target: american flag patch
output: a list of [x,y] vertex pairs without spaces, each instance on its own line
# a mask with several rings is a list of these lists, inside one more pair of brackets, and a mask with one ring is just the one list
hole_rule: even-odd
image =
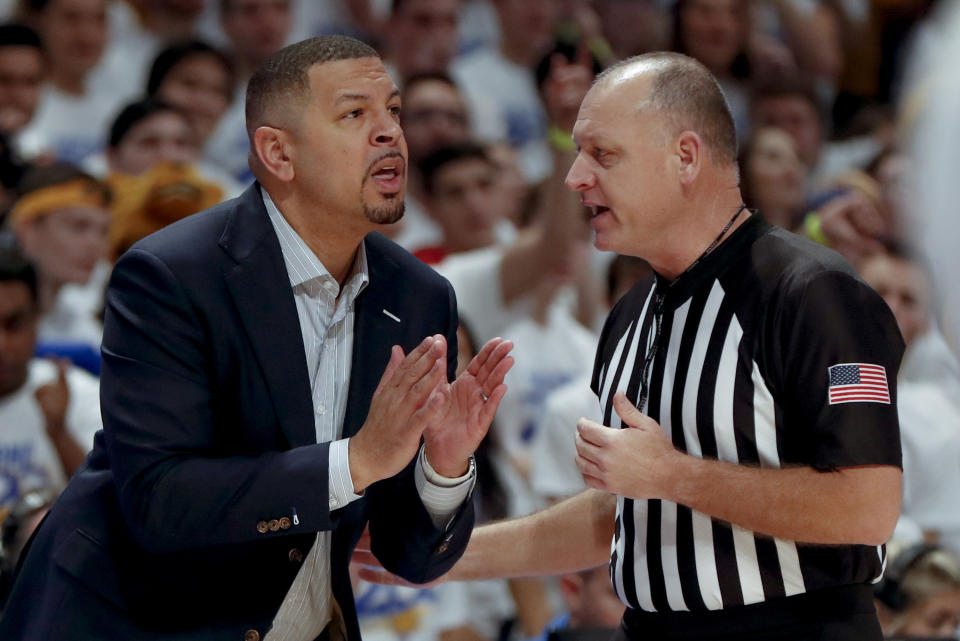
[[829,376],[829,405],[853,402],[872,402],[890,404],[889,388],[884,366],[860,363],[847,363],[834,365],[828,368]]

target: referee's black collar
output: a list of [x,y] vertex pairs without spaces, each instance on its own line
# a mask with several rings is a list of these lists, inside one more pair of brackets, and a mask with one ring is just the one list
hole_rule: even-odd
[[669,307],[677,307],[722,273],[728,267],[744,254],[741,253],[758,238],[769,231],[771,227],[756,210],[751,210],[751,216],[737,228],[712,251],[702,258],[699,262],[671,282],[655,271],[657,292],[665,293],[665,304]]

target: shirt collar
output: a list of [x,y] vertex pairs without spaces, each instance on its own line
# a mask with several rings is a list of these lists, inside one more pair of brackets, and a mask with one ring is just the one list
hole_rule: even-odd
[[670,281],[655,273],[658,290],[666,295],[665,305],[672,308],[678,307],[698,291],[707,283],[711,282],[721,274],[731,265],[744,257],[746,249],[752,242],[772,229],[757,211],[751,211],[751,216],[710,252],[704,256],[694,265],[674,280]]
[[[261,188],[262,197],[271,223],[279,240],[291,287],[295,287],[315,279],[325,285],[332,284],[336,289],[333,293],[339,296],[339,285],[320,260],[292,227],[279,210],[267,191]],[[369,284],[369,271],[365,247],[365,241],[361,241],[355,260],[345,285],[354,298]]]

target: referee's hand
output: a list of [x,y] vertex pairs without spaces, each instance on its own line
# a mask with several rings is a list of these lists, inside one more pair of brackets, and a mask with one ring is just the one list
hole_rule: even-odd
[[624,423],[624,429],[614,429],[582,417],[577,423],[576,446],[577,452],[576,463],[587,486],[634,499],[667,498],[672,480],[671,474],[675,467],[676,458],[683,456],[673,445],[658,423],[642,413],[620,392],[614,398],[614,408]]

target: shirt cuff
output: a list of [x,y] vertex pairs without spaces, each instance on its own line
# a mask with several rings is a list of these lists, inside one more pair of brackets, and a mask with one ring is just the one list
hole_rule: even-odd
[[329,501],[328,505],[330,511],[341,508],[362,497],[355,493],[349,466],[349,438],[332,441],[329,448],[329,461],[328,465],[329,479],[328,485],[329,489]]
[[469,470],[462,477],[451,478],[440,475],[430,465],[425,456],[425,448],[421,446],[418,463],[415,467],[415,482],[418,493],[435,527],[443,530],[471,492],[475,484],[476,474],[474,461],[471,456]]

